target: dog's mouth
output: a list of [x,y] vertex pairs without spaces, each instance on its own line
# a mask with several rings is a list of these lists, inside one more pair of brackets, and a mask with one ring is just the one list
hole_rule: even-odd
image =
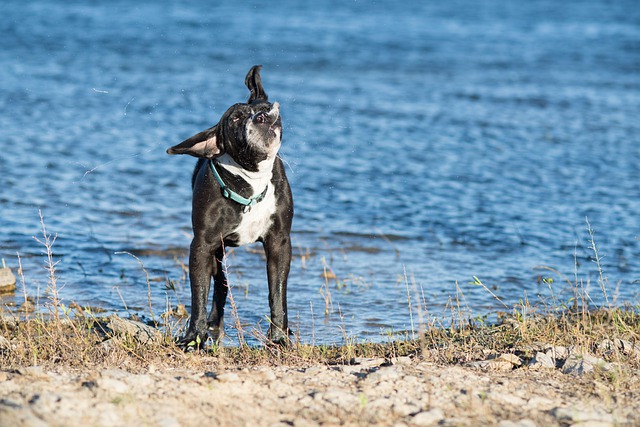
[[264,111],[254,114],[251,120],[255,124],[261,126],[268,126],[267,130],[270,136],[275,136],[275,130],[280,128],[279,117],[280,119],[279,108],[279,103],[275,102],[269,111]]
[[[273,104],[263,104],[261,110],[254,113],[249,119],[246,126],[246,140],[249,145],[255,149],[266,152],[271,156],[275,154],[279,148],[282,130],[282,127],[280,115],[279,104],[276,102]],[[269,105],[269,111],[263,108]]]

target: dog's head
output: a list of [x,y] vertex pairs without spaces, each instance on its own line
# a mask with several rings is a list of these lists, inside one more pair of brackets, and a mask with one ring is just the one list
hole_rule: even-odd
[[253,66],[246,77],[245,82],[251,93],[247,103],[239,103],[232,106],[223,114],[218,124],[185,140],[179,144],[168,149],[167,154],[187,154],[199,158],[212,159],[227,153],[240,165],[248,170],[257,171],[261,161],[275,158],[280,147],[282,134],[282,126],[278,102],[270,103],[263,87],[260,75],[260,66]]

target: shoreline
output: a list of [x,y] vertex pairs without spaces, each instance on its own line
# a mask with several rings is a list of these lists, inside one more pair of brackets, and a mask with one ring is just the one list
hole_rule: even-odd
[[471,426],[483,425],[504,427],[563,426],[591,427],[640,425],[640,347],[634,343],[638,335],[638,315],[634,310],[618,309],[535,318],[508,318],[500,324],[427,330],[419,340],[321,346],[304,345],[249,347],[214,347],[186,354],[177,348],[170,336],[142,323],[113,316],[107,320],[97,318],[9,323],[0,319],[0,427],[11,426],[187,426],[209,423],[225,426],[314,426],[318,425]]

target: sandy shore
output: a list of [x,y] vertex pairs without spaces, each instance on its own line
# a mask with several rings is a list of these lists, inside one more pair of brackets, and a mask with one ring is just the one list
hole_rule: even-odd
[[[640,399],[618,399],[610,381],[601,381],[594,375],[567,375],[556,369],[533,370],[526,367],[504,371],[465,366],[435,364],[422,359],[405,357],[392,360],[378,359],[357,359],[350,365],[299,367],[216,368],[211,370],[193,370],[159,369],[151,366],[138,373],[129,373],[126,367],[94,371],[51,370],[35,367],[0,372],[0,426],[191,426],[200,425],[243,426],[386,425],[447,426],[578,426],[582,427],[640,425]],[[638,374],[631,374],[638,385]]]

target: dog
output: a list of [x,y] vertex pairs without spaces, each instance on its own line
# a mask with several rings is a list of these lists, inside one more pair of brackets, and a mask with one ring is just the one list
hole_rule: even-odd
[[[193,199],[192,204],[192,224],[194,236],[190,246],[189,271],[191,294],[191,310],[189,324],[185,336],[177,342],[181,347],[200,346],[210,336],[216,343],[224,333],[223,318],[228,286],[223,261],[226,247],[234,247],[262,241],[266,256],[266,267],[269,291],[270,323],[267,337],[273,343],[286,344],[289,335],[286,292],[292,254],[290,234],[294,210],[291,190],[282,161],[278,155],[282,140],[282,125],[279,103],[269,103],[260,74],[261,66],[257,65],[250,69],[244,81],[251,93],[247,102],[234,104],[224,113],[216,125],[195,135],[168,149],[168,155],[187,154],[198,158],[192,178]],[[212,277],[214,284],[212,308],[207,318],[206,309]]]

